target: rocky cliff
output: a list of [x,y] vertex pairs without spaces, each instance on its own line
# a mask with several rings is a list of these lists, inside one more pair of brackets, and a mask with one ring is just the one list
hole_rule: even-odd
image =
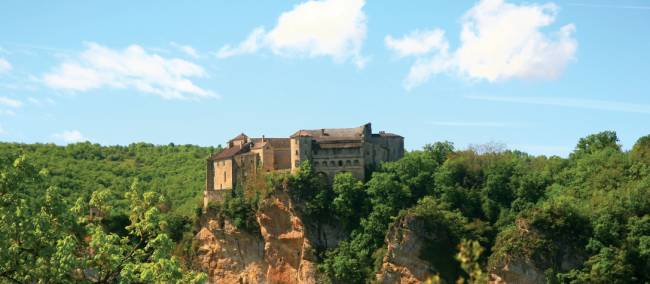
[[199,264],[208,273],[210,283],[318,283],[318,275],[316,267],[316,248],[334,247],[344,236],[342,232],[333,227],[325,225],[305,223],[294,207],[287,194],[280,192],[271,195],[263,200],[256,214],[256,218],[259,225],[259,232],[253,233],[237,229],[226,219],[216,218],[205,221],[203,227],[195,238],[199,244]]
[[551,269],[561,272],[565,272],[577,267],[585,260],[584,252],[574,248],[580,247],[562,240],[554,240],[544,236],[544,233],[530,225],[526,219],[520,218],[515,221],[516,226],[510,230],[506,230],[497,238],[493,253],[490,257],[489,269],[490,283],[498,284],[505,283],[537,284],[547,283],[546,270]]
[[386,238],[386,242],[387,250],[382,262],[381,267],[376,276],[379,283],[399,283],[403,284],[420,283],[429,278],[433,269],[432,265],[428,262],[420,258],[421,252],[424,248],[425,242],[433,237],[425,232],[422,227],[422,222],[411,216],[400,219],[390,228]]

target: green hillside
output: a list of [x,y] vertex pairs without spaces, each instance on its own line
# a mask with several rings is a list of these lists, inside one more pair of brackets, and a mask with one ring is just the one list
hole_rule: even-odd
[[60,146],[49,144],[32,144],[0,143],[0,162],[6,165],[11,164],[17,157],[24,155],[36,168],[49,170],[49,184],[61,188],[62,194],[66,199],[75,200],[79,197],[89,197],[92,192],[108,188],[112,193],[111,202],[118,209],[116,213],[122,214],[128,210],[124,194],[136,177],[142,187],[161,193],[168,198],[171,213],[190,217],[195,215],[195,210],[200,204],[205,182],[205,159],[216,149],[212,147],[202,147],[191,145],[156,145],[145,143],[136,143],[125,146],[103,146],[86,142]]

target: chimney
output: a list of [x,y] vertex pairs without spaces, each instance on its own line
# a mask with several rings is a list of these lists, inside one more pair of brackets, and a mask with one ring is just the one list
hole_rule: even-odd
[[265,142],[265,135],[262,135],[262,142]]
[[324,127],[322,130],[321,128],[321,135],[324,136],[326,135]]

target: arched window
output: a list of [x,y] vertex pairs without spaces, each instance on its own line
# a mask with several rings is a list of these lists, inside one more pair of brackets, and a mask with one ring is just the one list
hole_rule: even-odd
[[327,167],[327,161],[323,161],[321,165],[324,167]]
[[343,166],[343,161],[339,160],[338,162],[338,166]]
[[359,165],[359,160],[354,160],[353,163],[355,165]]
[[350,166],[351,165],[351,161],[350,160],[346,160],[345,164],[346,166]]

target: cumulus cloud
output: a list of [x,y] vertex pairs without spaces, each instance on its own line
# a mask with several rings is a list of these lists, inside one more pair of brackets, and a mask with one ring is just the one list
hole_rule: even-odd
[[22,102],[18,100],[13,99],[6,97],[0,97],[0,105],[6,106],[8,107],[17,108],[22,106]]
[[12,65],[5,59],[4,58],[0,58],[0,74],[8,72],[12,69]]
[[246,54],[254,53],[258,51],[262,46],[265,39],[266,33],[265,29],[263,27],[259,27],[255,29],[251,33],[246,39],[236,46],[226,45],[221,48],[217,53],[217,58],[226,58],[239,55]]
[[67,130],[60,133],[54,134],[54,138],[61,140],[66,143],[75,143],[79,142],[88,141],[88,139],[87,138],[83,136],[81,132],[77,130]]
[[169,43],[175,48],[181,51],[187,55],[192,57],[194,58],[198,58],[199,56],[198,52],[191,46],[189,45],[183,45],[173,42]]
[[435,50],[444,51],[448,50],[448,43],[444,36],[444,31],[440,29],[434,29],[429,31],[422,31],[416,30],[398,39],[394,38],[390,35],[385,37],[385,43],[388,48],[394,50],[401,57],[423,55]]
[[[452,72],[472,79],[485,80],[492,82],[513,79],[555,79],[563,72],[567,64],[574,58],[578,43],[573,36],[575,29],[573,24],[564,25],[554,32],[545,33],[541,30],[554,23],[559,9],[554,3],[540,4],[513,4],[500,0],[482,0],[468,11],[461,19],[460,47],[453,51],[448,51],[447,40],[443,38],[433,41],[430,37],[407,35],[401,40],[386,41],[386,45],[402,56],[409,55],[416,56],[416,61],[412,66],[405,80],[405,87],[409,89],[418,86],[433,76],[441,73]],[[433,34],[439,30],[434,30],[427,32],[418,32]],[[398,46],[395,42],[403,44]],[[437,46],[431,43],[436,42]]]
[[364,0],[313,0],[299,4],[289,11],[285,12],[279,16],[276,26],[267,32],[264,27],[259,27],[253,30],[246,40],[235,46],[226,45],[217,52],[219,59],[243,54],[254,53],[264,48],[278,55],[289,56],[327,56],[332,58],[337,62],[352,60],[358,67],[362,67],[365,61],[361,53],[361,49],[366,36],[366,15],[363,10]]
[[139,45],[132,45],[122,50],[116,50],[94,43],[86,43],[86,49],[75,58],[67,59],[49,73],[45,74],[42,78],[45,84],[51,88],[81,92],[104,87],[119,88],[119,89],[130,88],[146,93],[154,94],[166,99],[209,98],[218,96],[214,92],[201,88],[194,83],[190,78],[200,78],[206,76],[205,70],[200,66],[188,61],[176,58],[165,58],[156,54],[149,53]]

